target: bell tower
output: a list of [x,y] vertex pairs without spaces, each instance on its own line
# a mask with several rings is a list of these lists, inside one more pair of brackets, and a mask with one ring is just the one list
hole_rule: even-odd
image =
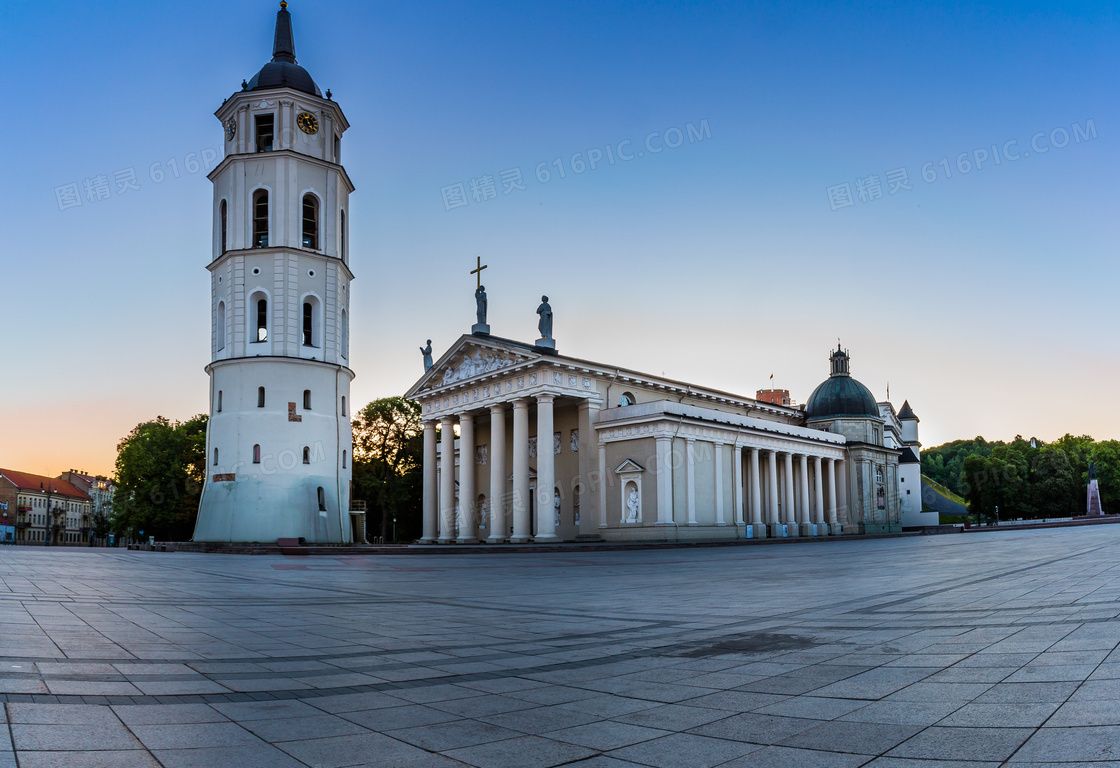
[[210,377],[210,418],[207,436],[207,476],[193,540],[208,542],[274,542],[279,538],[303,538],[310,543],[350,543],[353,539],[349,510],[352,440],[349,416],[349,292],[348,199],[354,189],[341,163],[342,135],[350,126],[328,89],[325,98],[309,73],[296,62],[292,16],[282,1],[276,19],[272,58],[216,111],[224,136],[224,160],[208,175],[213,184],[213,256],[207,268],[211,274],[212,358],[206,369]]

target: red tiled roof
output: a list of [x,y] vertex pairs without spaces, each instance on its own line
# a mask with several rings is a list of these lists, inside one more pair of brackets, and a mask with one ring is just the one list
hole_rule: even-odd
[[43,489],[48,489],[57,494],[82,500],[90,500],[89,496],[67,481],[29,473],[16,471],[0,468],[0,475],[8,480],[20,490],[39,491]]

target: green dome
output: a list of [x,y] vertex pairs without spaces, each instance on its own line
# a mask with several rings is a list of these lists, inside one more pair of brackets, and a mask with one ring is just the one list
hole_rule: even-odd
[[830,355],[831,371],[830,377],[815,389],[806,404],[807,418],[812,419],[843,417],[867,417],[880,418],[877,402],[869,389],[849,375],[849,355],[838,346]]
[[874,396],[862,383],[846,375],[838,375],[830,378],[817,387],[811,395],[806,405],[807,417],[811,419],[839,417],[871,417],[878,418],[880,414]]

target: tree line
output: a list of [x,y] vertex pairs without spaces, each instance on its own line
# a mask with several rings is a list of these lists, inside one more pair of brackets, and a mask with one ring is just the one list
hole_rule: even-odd
[[972,514],[992,518],[997,516],[1001,519],[1071,517],[1085,514],[1089,464],[1095,463],[1103,508],[1107,511],[1120,511],[1120,441],[1095,441],[1092,437],[1067,435],[1050,443],[1018,436],[1011,442],[987,441],[983,437],[952,442],[923,451],[921,461],[923,474],[965,498]]
[[[188,541],[193,534],[202,490],[206,477],[206,415],[198,415],[180,423],[161,416],[138,425],[118,444],[115,468],[113,512],[100,536],[109,531],[133,538],[155,536],[157,541]],[[352,498],[367,502],[367,539],[386,541],[411,541],[421,536],[422,442],[419,405],[400,396],[374,400],[353,416]]]

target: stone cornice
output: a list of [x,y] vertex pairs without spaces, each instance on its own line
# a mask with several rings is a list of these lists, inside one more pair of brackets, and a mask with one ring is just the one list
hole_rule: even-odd
[[324,169],[336,171],[344,182],[349,193],[353,193],[356,189],[342,165],[328,161],[290,149],[275,149],[267,152],[259,152],[227,154],[217,166],[209,172],[207,178],[213,182],[228,166],[240,161],[249,162],[255,159],[262,159],[276,157],[284,157],[297,159],[303,162],[318,166]]

